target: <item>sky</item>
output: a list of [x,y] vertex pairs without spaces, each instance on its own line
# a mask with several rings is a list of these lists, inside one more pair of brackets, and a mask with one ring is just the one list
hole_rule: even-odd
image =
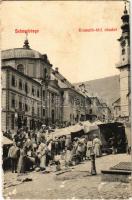
[[[13,48],[21,48],[25,39],[25,33],[15,33],[15,29],[38,29],[39,33],[29,33],[28,38],[31,49],[36,50],[43,54],[47,54],[50,61],[54,68],[58,67],[60,72],[71,82],[81,82],[110,76],[119,74],[119,72],[115,65],[119,62],[120,56],[120,48],[119,43],[117,40],[121,35],[121,18],[124,8],[124,2],[120,1],[66,1],[68,2],[60,1],[18,1],[3,1],[1,9],[2,41],[2,50]],[[113,28],[117,31],[87,32],[79,32],[79,28],[81,29],[102,28],[103,31],[106,28]]]

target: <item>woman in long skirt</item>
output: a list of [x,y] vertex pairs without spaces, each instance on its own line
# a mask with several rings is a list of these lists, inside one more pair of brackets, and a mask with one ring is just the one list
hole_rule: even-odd
[[41,171],[45,170],[46,168],[46,156],[47,148],[46,144],[45,144],[41,142],[40,146],[39,144],[39,150],[38,148],[40,160],[40,167]]
[[96,136],[93,140],[94,152],[96,157],[100,157],[101,155],[101,146],[102,144],[100,139]]
[[25,150],[22,146],[20,149],[20,157],[19,157],[17,170],[18,174],[25,173],[25,163],[26,155]]

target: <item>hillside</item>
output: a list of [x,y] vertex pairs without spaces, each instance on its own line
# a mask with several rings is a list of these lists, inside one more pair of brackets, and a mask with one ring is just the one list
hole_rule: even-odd
[[86,88],[87,92],[88,90],[89,95],[95,95],[102,99],[105,103],[106,102],[110,107],[114,101],[118,99],[120,95],[119,92],[120,92],[119,87],[120,87],[119,84],[120,84],[119,81],[119,75],[115,75],[115,76],[106,77],[106,78],[97,79],[89,81],[78,83],[73,84],[77,86],[83,83],[85,84]]

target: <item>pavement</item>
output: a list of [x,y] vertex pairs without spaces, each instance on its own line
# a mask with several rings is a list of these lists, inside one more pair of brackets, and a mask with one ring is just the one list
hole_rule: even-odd
[[[45,174],[41,172],[32,172],[24,176],[30,178],[28,182],[17,181],[17,174],[13,174],[10,172],[6,172],[4,176],[4,181],[3,198],[6,199],[132,199],[132,193],[131,195],[132,187],[132,180],[130,183],[112,182],[101,182],[101,170],[105,170],[121,162],[131,162],[131,156],[124,154],[120,154],[116,155],[109,155],[101,157],[96,159],[96,165],[97,175],[93,176],[89,175],[91,168],[91,161],[85,161],[82,163],[66,170],[70,172],[62,174],[56,176],[56,172],[52,172]],[[55,178],[57,177],[62,177],[59,179]]]

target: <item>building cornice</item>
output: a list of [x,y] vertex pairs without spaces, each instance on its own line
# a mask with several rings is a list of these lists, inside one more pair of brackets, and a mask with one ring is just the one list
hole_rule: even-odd
[[16,72],[18,75],[22,76],[27,79],[28,79],[33,82],[39,85],[41,85],[41,83],[26,75],[20,72],[14,68],[10,66],[2,66],[2,68],[0,69],[4,70],[8,70]]
[[40,100],[29,96],[25,94],[19,92],[10,88],[9,89],[5,88],[2,88],[2,90],[13,92],[17,94],[31,99],[36,101],[41,102],[41,98],[40,96]]

